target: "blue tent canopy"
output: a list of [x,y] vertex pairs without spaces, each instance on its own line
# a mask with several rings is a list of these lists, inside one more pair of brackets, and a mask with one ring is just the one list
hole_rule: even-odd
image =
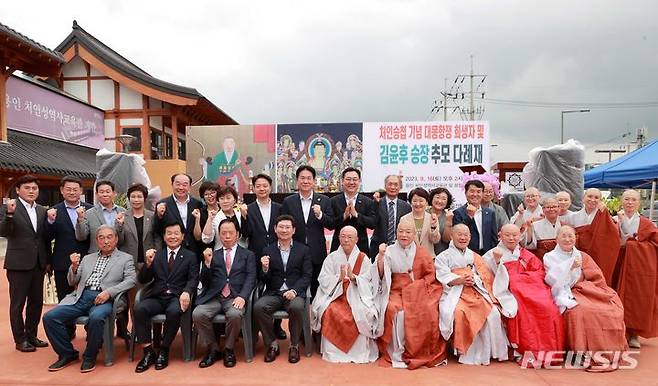
[[586,188],[594,187],[599,188],[637,188],[642,187],[649,188],[651,184],[652,180],[658,179],[658,140],[655,140],[647,145],[610,162],[589,170],[584,173],[584,184]]

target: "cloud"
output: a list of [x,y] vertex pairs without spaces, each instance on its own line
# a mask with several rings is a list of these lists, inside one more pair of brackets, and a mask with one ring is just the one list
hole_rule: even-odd
[[[294,122],[401,121],[427,120],[433,100],[438,97],[445,79],[469,72],[469,55],[474,55],[476,72],[488,75],[485,85],[486,98],[529,101],[608,102],[657,100],[658,26],[655,22],[658,4],[651,1],[563,1],[541,2],[515,1],[303,1],[200,1],[124,1],[70,1],[63,5],[47,1],[4,2],[1,6],[2,22],[53,48],[69,33],[72,19],[76,18],[82,27],[157,78],[196,88],[241,123]],[[561,108],[535,108],[486,103],[484,119],[491,121],[494,160],[526,160],[528,150],[536,145],[549,146],[559,141]],[[652,138],[658,125],[657,107],[638,109],[594,109],[588,114],[571,114],[565,118],[565,133],[591,146],[646,125]],[[601,144],[606,148],[620,141]]]

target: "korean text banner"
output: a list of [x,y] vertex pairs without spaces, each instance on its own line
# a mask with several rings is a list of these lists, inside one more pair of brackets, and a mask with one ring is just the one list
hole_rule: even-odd
[[363,124],[363,170],[363,189],[367,191],[382,188],[385,176],[391,174],[402,175],[403,179],[402,191],[408,191],[416,187],[422,187],[428,190],[440,186],[450,190],[457,204],[465,203],[464,193],[460,185],[463,174],[459,166],[480,165],[486,170],[490,168],[489,151],[489,123],[485,121],[452,121],[448,122],[368,122]]

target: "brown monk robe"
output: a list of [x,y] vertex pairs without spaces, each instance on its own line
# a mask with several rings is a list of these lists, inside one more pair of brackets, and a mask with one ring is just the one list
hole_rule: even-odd
[[572,292],[578,302],[578,306],[565,312],[564,317],[566,336],[566,348],[579,351],[594,350],[617,350],[622,351],[627,349],[623,319],[624,310],[621,301],[613,289],[607,286],[601,270],[590,256],[582,252],[582,275],[578,282],[572,287]]
[[577,231],[576,247],[591,256],[595,263],[599,266],[608,285],[612,285],[612,276],[615,269],[621,244],[618,227],[614,222],[607,209],[605,204],[601,200],[602,195],[599,189],[593,188],[589,188],[584,192],[582,209],[568,216],[568,223]]
[[618,293],[624,305],[625,317],[625,323],[630,335],[640,336],[650,338],[658,336],[658,230],[654,224],[646,218],[639,215],[639,225],[636,234],[630,235],[625,244],[620,250],[618,268],[615,274],[614,282]]
[[546,254],[543,259],[546,275],[545,280],[552,288],[552,292],[557,306],[563,314],[565,327],[565,346],[567,350],[580,351],[624,351],[628,348],[625,335],[624,312],[622,303],[614,290],[607,286],[601,270],[589,255],[573,247],[576,238],[574,230],[569,226],[562,226],[559,231],[557,237],[558,246],[552,251]]
[[579,250],[588,254],[599,267],[607,284],[612,284],[612,276],[618,259],[620,247],[620,241],[618,228],[607,210],[603,211],[597,210],[593,220],[589,225],[578,226],[575,228],[577,233],[576,246]]
[[376,269],[380,280],[379,288],[375,287],[376,296],[375,301],[380,315],[376,332],[381,357],[380,364],[390,363],[394,367],[414,369],[423,366],[432,367],[443,363],[446,359],[446,342],[440,337],[438,304],[443,289],[436,279],[432,256],[423,248],[417,245],[414,240],[416,235],[414,223],[406,221],[399,224],[397,231],[397,241],[389,247],[382,243],[377,259]]

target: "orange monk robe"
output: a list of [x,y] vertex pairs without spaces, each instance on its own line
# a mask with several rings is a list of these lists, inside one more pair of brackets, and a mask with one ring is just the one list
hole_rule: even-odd
[[[498,307],[499,303],[493,294],[493,287],[494,276],[482,257],[470,250],[460,250],[451,242],[449,248],[437,256],[435,263],[437,279],[444,285],[444,291],[440,303],[440,327],[443,338],[448,339],[452,336],[455,353],[459,355],[459,363],[478,365],[489,365],[491,357],[501,361],[508,359],[508,342]],[[465,274],[472,274],[474,279],[474,286],[448,284]]]
[[636,214],[639,218],[639,223],[631,234],[625,235],[623,229],[621,230],[622,236],[625,240],[625,244],[620,251],[620,256],[614,282],[618,293],[624,305],[626,327],[634,333],[645,338],[650,338],[658,336],[658,230],[654,224],[646,218]]
[[[379,309],[379,318],[375,336],[379,336],[378,344],[381,355],[380,364],[390,363],[395,367],[414,369],[424,366],[431,367],[444,363],[446,359],[446,343],[440,336],[438,322],[438,305],[442,290],[441,285],[436,281],[432,255],[414,243],[405,249],[397,242],[387,247],[385,255],[384,274],[376,291],[376,304]],[[373,264],[373,269],[377,270],[377,265]],[[402,341],[402,348],[398,345]]]
[[[577,235],[576,244],[576,248],[585,253],[591,256],[594,261],[600,268],[607,284],[612,284],[612,278],[619,254],[620,246],[621,243],[617,226],[608,212],[596,210],[596,214],[590,224],[586,224],[582,225],[578,222],[575,223]],[[580,218],[584,209],[571,215],[572,219]]]

